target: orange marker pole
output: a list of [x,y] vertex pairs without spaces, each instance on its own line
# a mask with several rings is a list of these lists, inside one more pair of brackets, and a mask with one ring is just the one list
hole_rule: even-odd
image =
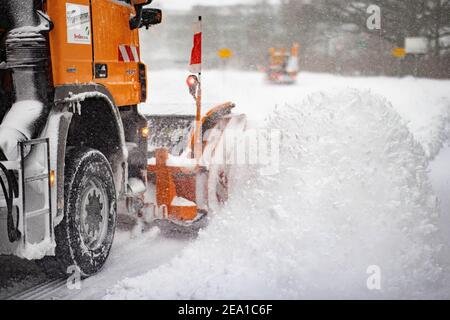
[[197,94],[196,101],[196,128],[195,135],[194,154],[195,158],[197,161],[197,165],[199,165],[201,156],[202,154],[202,133],[201,113],[202,107],[201,109],[202,101],[201,80],[201,73],[198,74],[199,81]]

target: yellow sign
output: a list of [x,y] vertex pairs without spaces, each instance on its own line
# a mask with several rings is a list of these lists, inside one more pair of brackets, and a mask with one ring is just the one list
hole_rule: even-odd
[[228,59],[232,57],[233,55],[233,53],[231,49],[225,48],[220,48],[217,53],[220,58],[223,59]]
[[402,58],[406,56],[406,52],[405,48],[403,48],[397,47],[392,50],[392,55],[397,58]]

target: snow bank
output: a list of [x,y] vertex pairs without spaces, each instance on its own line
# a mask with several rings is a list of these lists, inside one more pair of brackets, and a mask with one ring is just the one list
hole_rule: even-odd
[[186,199],[182,197],[176,197],[172,200],[171,204],[172,206],[183,207],[192,207],[197,205],[193,202]]
[[3,151],[8,159],[13,161],[18,159],[19,157],[18,143],[28,140],[31,138],[33,126],[45,108],[41,102],[33,100],[24,100],[14,103],[0,124],[0,147]]
[[[174,260],[138,277],[123,280],[109,290],[106,299],[194,299],[325,298],[412,298],[432,296],[438,285],[442,271],[435,261],[440,248],[435,238],[436,199],[431,190],[426,171],[427,162],[424,150],[412,137],[407,127],[385,99],[365,91],[345,90],[335,94],[312,94],[300,105],[286,106],[272,115],[267,124],[268,128],[284,130],[279,174],[273,176],[261,176],[253,169],[236,169],[238,188],[232,196],[226,209],[215,217],[207,229]],[[376,265],[380,270],[381,290],[367,289],[368,267]]]
[[431,125],[424,126],[416,135],[418,139],[422,144],[429,159],[430,160],[434,160],[441,150],[450,139],[450,101],[445,100],[447,102],[442,104],[441,112],[437,116],[433,117],[431,121]]
[[[166,164],[169,167],[179,167],[194,168],[197,164],[196,159],[188,158],[184,156],[175,156],[171,154],[169,154],[167,159]],[[147,164],[150,165],[156,165],[156,158],[152,157],[152,158],[147,159]]]
[[28,260],[38,260],[43,258],[47,255],[54,255],[54,251],[57,244],[49,238],[45,238],[45,239],[38,243],[27,243],[25,247],[19,247],[16,253],[17,256]]

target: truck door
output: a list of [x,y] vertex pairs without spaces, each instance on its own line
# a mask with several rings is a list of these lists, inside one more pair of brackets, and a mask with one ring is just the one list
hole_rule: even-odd
[[139,44],[138,29],[131,30],[129,24],[130,17],[135,14],[134,7],[130,4],[130,0],[91,0],[92,14],[93,59],[94,75],[94,81],[105,85],[111,93],[117,106],[121,106],[137,104],[140,102],[140,86],[138,68],[138,64],[140,60],[139,53]]
[[90,12],[90,0],[70,0],[66,1],[56,0],[47,0],[46,5],[48,14],[54,23],[55,27],[49,34],[51,58],[52,79],[54,86],[79,83],[88,83],[92,82],[92,54]]

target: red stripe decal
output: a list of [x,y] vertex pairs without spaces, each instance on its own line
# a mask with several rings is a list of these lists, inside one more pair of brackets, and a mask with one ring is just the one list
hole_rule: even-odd
[[131,60],[129,61],[134,61],[134,57],[131,49],[130,46],[126,45],[125,47],[129,58]]

